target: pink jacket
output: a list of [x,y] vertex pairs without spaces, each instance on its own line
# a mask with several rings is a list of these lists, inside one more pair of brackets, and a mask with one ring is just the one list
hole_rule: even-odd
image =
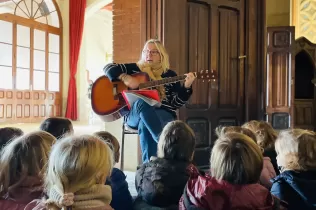
[[276,177],[276,173],[269,157],[264,157],[263,160],[263,168],[260,177],[260,183],[264,186],[269,189],[272,187],[272,182],[270,182],[270,178],[271,179],[275,177]]
[[0,209],[3,210],[24,210],[25,206],[30,202],[35,199],[38,199],[42,197],[42,193],[43,189],[40,181],[39,178],[37,178],[27,177],[24,181],[22,185],[13,189],[10,189],[8,193],[0,199]]

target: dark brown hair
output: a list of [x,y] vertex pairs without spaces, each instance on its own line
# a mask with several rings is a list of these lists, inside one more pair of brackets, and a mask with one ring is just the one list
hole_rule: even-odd
[[65,118],[53,117],[51,117],[46,119],[41,123],[40,128],[40,130],[45,131],[51,134],[56,138],[58,139],[62,138],[67,134],[72,134],[73,132],[73,127],[72,123],[69,119]]
[[195,152],[195,143],[196,139],[193,131],[186,123],[179,120],[177,120],[168,123],[164,128],[160,136],[158,144],[158,157],[160,158],[176,160],[185,161],[192,161],[194,150]]
[[0,149],[1,149],[11,140],[18,137],[23,135],[24,133],[20,128],[10,127],[3,127],[5,128],[0,128]]

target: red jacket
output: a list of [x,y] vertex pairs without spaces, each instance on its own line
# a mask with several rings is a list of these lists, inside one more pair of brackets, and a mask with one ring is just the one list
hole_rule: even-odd
[[35,177],[27,177],[22,183],[21,185],[12,189],[12,187],[6,195],[0,198],[0,209],[3,210],[24,210],[25,206],[30,202],[35,199],[40,199],[42,196],[43,190],[42,183],[39,178]]
[[233,185],[225,181],[219,181],[212,177],[208,175],[202,176],[194,166],[190,168],[191,175],[186,187],[184,190],[184,193],[180,200],[179,205],[179,209],[184,210],[198,209],[219,210],[230,210],[234,209],[243,210],[267,210],[286,209],[280,202],[279,200],[272,196],[269,190],[259,184],[237,185]]

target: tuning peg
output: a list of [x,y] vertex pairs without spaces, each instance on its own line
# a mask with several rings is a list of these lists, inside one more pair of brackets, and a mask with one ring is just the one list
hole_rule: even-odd
[[212,81],[210,80],[209,78],[208,82]]
[[202,80],[203,83],[206,81]]

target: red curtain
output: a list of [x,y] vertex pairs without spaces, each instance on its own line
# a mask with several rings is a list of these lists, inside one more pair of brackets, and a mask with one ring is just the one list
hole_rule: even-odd
[[78,118],[77,100],[76,77],[78,60],[80,49],[83,31],[86,5],[86,0],[69,0],[69,45],[70,49],[69,50],[70,72],[70,76],[67,102],[66,117],[72,120],[77,120]]

